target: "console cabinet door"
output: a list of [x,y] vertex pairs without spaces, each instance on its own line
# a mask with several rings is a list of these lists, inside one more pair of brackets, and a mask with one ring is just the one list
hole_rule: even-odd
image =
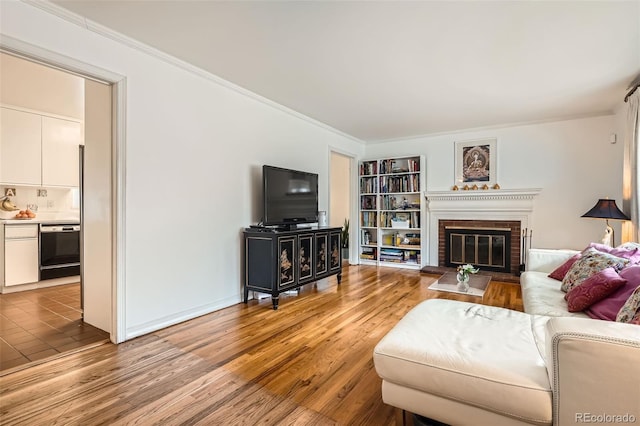
[[328,245],[329,245],[327,233],[318,233],[315,237],[315,274],[317,278],[325,275],[328,271],[327,265],[328,253]]
[[299,282],[304,282],[312,280],[314,276],[313,271],[313,234],[306,234],[298,236],[299,248],[298,246],[299,260]]
[[296,274],[297,263],[296,259],[297,255],[297,238],[293,236],[278,238],[279,268],[278,289],[286,288],[295,285],[297,282],[297,272]]
[[79,185],[79,146],[82,142],[82,127],[81,123],[49,117],[42,117],[42,186],[53,186],[76,187]]
[[1,107],[0,118],[0,183],[8,184],[41,185],[41,115],[29,113]]
[[333,272],[341,269],[341,247],[340,232],[330,232],[330,248],[331,252],[330,257],[330,271]]

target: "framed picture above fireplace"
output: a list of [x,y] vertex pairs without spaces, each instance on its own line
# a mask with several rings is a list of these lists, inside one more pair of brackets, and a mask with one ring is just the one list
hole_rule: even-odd
[[491,188],[497,181],[497,138],[488,138],[486,139],[480,139],[455,142],[455,184],[461,187],[465,185],[471,186],[475,184],[479,187],[486,185]]

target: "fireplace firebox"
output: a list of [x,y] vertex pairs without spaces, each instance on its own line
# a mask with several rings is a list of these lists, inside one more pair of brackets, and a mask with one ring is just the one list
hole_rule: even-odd
[[[455,267],[461,264],[471,263],[485,271],[489,271],[505,273],[512,275],[519,275],[521,239],[521,222],[512,220],[469,220],[446,219],[438,221],[438,266]],[[453,239],[453,259],[451,255],[451,246],[452,238],[450,234],[454,234]]]
[[445,230],[445,266],[454,267],[463,264],[472,264],[485,270],[500,272],[511,272],[511,228],[485,228],[481,227],[471,228],[448,226]]

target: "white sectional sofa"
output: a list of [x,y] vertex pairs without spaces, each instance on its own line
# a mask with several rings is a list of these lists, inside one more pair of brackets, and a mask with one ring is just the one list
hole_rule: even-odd
[[452,425],[564,425],[588,423],[640,423],[640,326],[592,319],[581,313],[569,313],[559,282],[546,276],[577,252],[568,250],[549,250],[531,249],[527,271],[522,274],[521,281],[525,313],[477,304],[438,299],[426,300],[410,311],[376,346],[373,356],[376,370],[382,379],[382,395],[385,403],[409,412]]

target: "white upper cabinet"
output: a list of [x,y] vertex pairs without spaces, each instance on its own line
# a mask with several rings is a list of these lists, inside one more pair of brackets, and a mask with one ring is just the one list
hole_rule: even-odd
[[1,107],[0,118],[0,183],[13,184],[19,184],[40,185],[42,180],[41,171],[41,115],[29,113]]
[[82,128],[81,123],[42,116],[42,186],[54,186],[77,187],[79,184],[79,145],[82,144]]
[[79,145],[83,143],[83,130],[80,122],[56,118],[2,107],[1,111],[0,124],[0,184],[75,187],[79,186]]

